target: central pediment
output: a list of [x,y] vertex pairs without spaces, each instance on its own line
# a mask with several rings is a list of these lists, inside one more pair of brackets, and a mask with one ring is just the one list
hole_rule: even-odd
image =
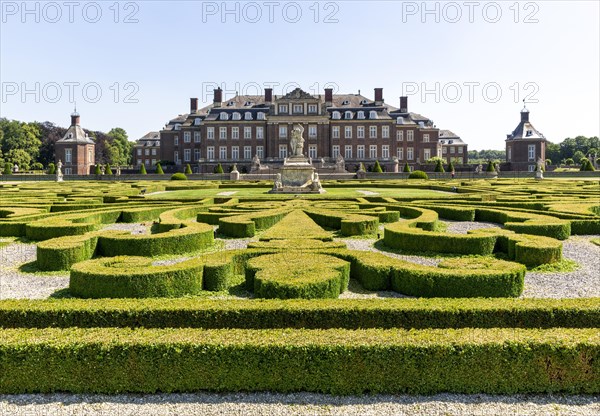
[[295,88],[295,89],[289,92],[285,95],[279,98],[278,101],[283,100],[294,100],[309,99],[316,100],[317,98],[310,94],[304,91],[300,88]]

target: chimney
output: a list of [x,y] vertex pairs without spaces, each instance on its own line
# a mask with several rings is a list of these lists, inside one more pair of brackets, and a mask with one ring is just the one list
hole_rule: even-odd
[[75,126],[80,124],[80,116],[78,112],[76,111],[71,114],[71,126]]
[[529,122],[529,111],[527,108],[523,108],[523,109],[521,112],[521,122]]
[[325,106],[327,107],[331,107],[333,104],[333,89],[331,88],[326,88],[325,91]]
[[190,98],[190,113],[192,114],[197,112],[198,106],[198,98]]
[[400,111],[403,113],[408,113],[408,97],[406,96],[401,96],[400,99]]
[[375,95],[375,105],[378,106],[382,105],[384,101],[383,98],[383,88],[376,88],[374,89]]
[[273,89],[271,88],[265,88],[265,102],[267,103],[271,103],[273,99],[273,93],[272,95]]
[[219,87],[218,89],[214,89],[214,96],[213,103],[213,107],[217,108],[221,107],[222,101],[222,89]]

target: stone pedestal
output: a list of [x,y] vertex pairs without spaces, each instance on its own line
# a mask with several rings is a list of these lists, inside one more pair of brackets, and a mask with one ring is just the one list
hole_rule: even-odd
[[535,172],[535,178],[536,180],[540,180],[544,179],[543,172],[544,171],[539,170]]
[[229,174],[230,180],[234,181],[238,181],[240,178],[240,174],[238,170],[237,171],[237,166],[235,163],[233,169]]
[[291,193],[295,194],[302,193],[322,193],[326,192],[322,188],[317,174],[314,167],[309,163],[308,159],[303,156],[292,156],[284,161],[284,164],[277,176],[273,187],[270,193]]

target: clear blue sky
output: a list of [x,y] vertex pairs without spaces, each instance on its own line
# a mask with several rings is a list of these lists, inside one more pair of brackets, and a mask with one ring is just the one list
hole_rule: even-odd
[[[126,129],[132,141],[149,131],[160,129],[170,118],[189,111],[189,97],[197,97],[206,104],[213,98],[202,91],[220,83],[226,91],[255,92],[254,84],[280,83],[273,88],[278,96],[284,85],[299,85],[308,92],[321,93],[326,83],[333,83],[340,94],[358,92],[372,98],[374,87],[384,87],[384,100],[396,107],[403,92],[409,95],[409,110],[431,117],[438,127],[452,130],[469,143],[471,149],[503,149],[505,136],[518,124],[521,100],[529,95],[532,123],[553,142],[578,135],[599,135],[600,93],[600,13],[598,1],[554,1],[506,2],[433,2],[372,1],[296,2],[279,1],[227,2],[228,14],[223,14],[223,2],[173,1],[96,2],[76,1],[74,7],[62,2],[28,2],[26,11],[21,1],[1,1],[0,77],[2,88],[0,115],[11,119],[49,121],[66,126],[73,108],[69,95],[71,88],[85,128],[107,131],[114,126]],[[423,97],[423,88],[432,91]]]

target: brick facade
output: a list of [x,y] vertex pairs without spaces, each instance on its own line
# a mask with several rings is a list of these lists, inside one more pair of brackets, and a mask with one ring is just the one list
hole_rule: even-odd
[[80,115],[75,111],[71,116],[71,124],[64,137],[55,143],[55,163],[62,162],[62,171],[64,175],[86,175],[90,174],[91,166],[95,165],[95,144],[87,135],[80,126]]
[[518,171],[534,171],[538,160],[545,161],[545,154],[547,141],[544,135],[535,129],[529,121],[529,112],[525,107],[521,112],[521,120],[519,124],[511,134],[507,135],[506,144],[506,162],[510,164],[510,169]]

